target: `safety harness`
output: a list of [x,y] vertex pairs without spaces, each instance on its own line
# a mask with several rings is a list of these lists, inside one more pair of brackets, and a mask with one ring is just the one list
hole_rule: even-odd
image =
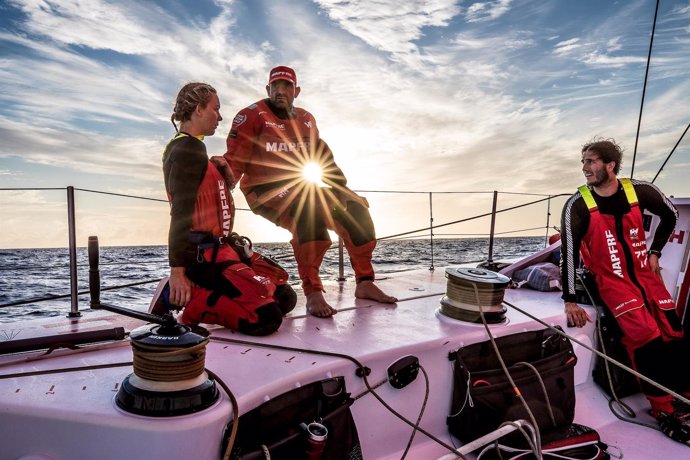
[[[628,177],[619,179],[625,193],[627,199],[631,207],[638,205],[638,199],[634,187]],[[598,206],[589,187],[585,184],[577,188],[591,213],[597,210]]]
[[[214,305],[222,294],[231,299],[239,296],[243,293],[229,280],[222,274],[227,267],[240,263],[250,265],[253,253],[251,240],[234,232],[227,236],[215,236],[208,232],[190,232],[190,242],[197,246],[197,252],[196,263],[188,268],[188,276],[200,286],[213,292],[209,298],[209,305]],[[227,244],[239,255],[239,260],[233,259],[217,262],[217,258],[220,248]],[[203,252],[212,248],[210,260],[206,261]]]

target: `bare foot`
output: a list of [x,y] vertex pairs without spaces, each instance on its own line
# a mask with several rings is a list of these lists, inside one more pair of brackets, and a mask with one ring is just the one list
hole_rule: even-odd
[[377,286],[376,286],[372,280],[366,280],[358,283],[356,287],[355,294],[356,298],[364,299],[368,299],[376,301],[383,303],[394,303],[398,301],[398,299],[392,296],[386,294]]
[[326,301],[321,291],[316,291],[311,293],[306,296],[307,300],[306,308],[308,313],[314,316],[324,318],[330,317],[338,312],[338,311],[330,306]]

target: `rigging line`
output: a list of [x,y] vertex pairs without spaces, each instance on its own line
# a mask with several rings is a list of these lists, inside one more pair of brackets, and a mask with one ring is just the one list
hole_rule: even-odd
[[532,411],[511,375],[505,363],[486,320],[483,309],[478,287],[476,282],[471,282],[474,292],[481,319],[486,332],[490,340],[490,342],[504,374],[512,387],[515,396],[517,396],[528,416],[535,432],[535,445],[534,453],[537,460],[542,460],[541,433],[540,435],[539,426]]
[[429,193],[436,194],[490,194],[494,192],[488,191],[450,191],[442,192],[424,191],[407,191],[385,190],[361,190],[352,190],[353,192],[360,193],[384,193],[407,194],[423,194],[428,195]]
[[111,192],[107,192],[94,190],[89,189],[75,188],[75,190],[99,194],[124,197],[133,198],[152,201],[168,203],[168,200],[154,198],[137,196],[133,195],[123,194]]
[[430,387],[428,374],[424,368],[424,367],[420,365],[419,368],[423,374],[425,381],[425,393],[423,402],[417,419],[415,423],[415,426],[412,432],[405,449],[401,457],[401,460],[404,460],[408,454],[422,418],[423,417],[430,393],[429,388]]
[[[54,269],[59,268],[69,268],[70,264],[53,264],[51,265],[28,265],[20,267],[0,267],[0,271],[12,271],[37,270],[44,270],[48,268]],[[160,260],[152,259],[154,260],[149,260],[118,262],[100,262],[98,266],[111,265],[142,265],[168,263],[168,259],[158,259]],[[84,260],[78,260],[82,266],[86,261]]]
[[[447,236],[460,236],[483,237],[487,237],[491,234],[485,233],[435,233],[434,236],[440,236],[438,237]],[[549,227],[542,226],[537,227],[519,229],[501,232],[494,232],[494,235],[501,235],[518,233],[527,231],[540,230]],[[421,235],[418,237],[424,237],[429,235]],[[541,238],[541,236],[533,236],[536,238]],[[415,236],[409,238],[415,238]]]
[[605,354],[593,348],[572,336],[571,336],[547,323],[522,309],[504,300],[503,303],[530,318],[556,332],[560,335],[574,342],[605,360],[611,363],[655,387],[665,392],[670,394],[684,403],[690,405],[690,400],[674,391],[658,383],[629,367],[619,362]]
[[[64,294],[62,295],[51,295],[46,297],[26,299],[24,300],[13,302],[5,304],[0,304],[0,308],[15,306],[52,300],[71,297],[71,294]],[[160,282],[161,279],[151,279],[144,281],[115,286],[101,288],[100,291],[106,291],[129,287],[157,282]],[[79,295],[85,295],[90,293],[90,290],[76,292],[78,296]]]
[[[378,241],[393,238],[423,231],[433,228],[433,229],[451,225],[489,216],[493,213],[489,212],[467,218],[449,222],[415,230],[387,236],[386,237],[378,238]],[[561,194],[557,195],[549,195],[548,197],[522,204],[496,211],[497,214],[517,209],[549,200],[553,198],[564,196],[569,196],[572,194]]]
[[[431,193],[436,194],[490,194],[494,191],[407,191],[385,190],[352,190],[358,193],[386,193],[409,194],[427,194]],[[75,190],[94,193],[155,201],[164,202],[168,203],[168,200],[155,198],[101,191],[89,189],[85,189],[74,187]],[[33,191],[60,190],[65,190],[67,187],[1,187],[0,191]],[[509,195],[540,196],[550,196],[546,194],[519,192],[499,191],[499,193]],[[236,208],[236,210],[247,211],[251,211],[251,208]]]
[[35,187],[31,188],[0,188],[0,191],[35,191],[54,190],[65,190],[65,188],[63,187],[44,187],[42,188]]
[[690,123],[689,123],[671,151],[659,169],[651,182],[652,183],[654,183],[657,178],[660,174],[668,161],[673,154],[685,135],[690,127]]
[[230,422],[232,426],[230,434],[228,438],[228,442],[223,455],[222,460],[229,460],[235,443],[239,425],[239,406],[236,398],[226,383],[216,374],[207,368],[205,370],[210,377],[216,381],[223,389],[225,391],[231,402],[232,410],[232,421]]
[[[100,262],[98,266],[109,265],[146,265],[167,263],[168,259],[153,259],[151,260],[141,260],[122,262]],[[9,271],[40,270],[60,268],[69,268],[69,264],[56,264],[54,265],[37,267],[33,266],[21,267],[0,267],[0,271]],[[86,260],[77,260],[79,266],[80,265],[85,264]]]
[[[407,191],[385,190],[364,190],[358,189],[356,190],[351,190],[357,193],[387,193],[410,194],[459,194],[493,194],[493,191]],[[546,197],[552,195],[545,194],[522,192],[518,192],[498,191],[499,193],[507,195],[536,196]]]
[[[463,222],[479,218],[492,214],[488,213],[456,221],[432,226],[421,229],[406,232],[379,238],[377,238],[377,241],[381,241],[394,238],[396,237],[405,236],[409,239],[420,238],[428,238],[430,234],[415,235],[407,236],[414,233]],[[472,233],[468,234],[456,233],[451,233],[447,234],[435,234],[435,236],[461,236],[488,237],[490,234],[482,233]],[[501,235],[541,229],[545,227],[537,227],[501,232],[496,232],[495,235]],[[269,257],[276,260],[281,260],[294,257],[294,254],[283,254],[276,256]],[[519,205],[515,207],[497,211],[497,213],[500,212],[510,211],[519,207],[525,206],[543,201],[543,199],[535,202],[527,203],[523,205]],[[334,242],[327,250],[327,252],[338,248],[338,244]]]
[[522,229],[500,232],[495,232],[494,235],[499,235],[515,233],[527,231],[538,230],[544,229],[544,226],[540,226],[538,227],[526,228]]
[[152,260],[141,261],[111,262],[100,262],[99,264],[100,266],[109,265],[141,265],[157,263],[168,263],[168,259],[154,259]]
[[630,177],[633,178],[634,174],[635,162],[638,144],[643,109],[646,91],[649,70],[654,38],[656,25],[659,6],[659,0],[657,0],[656,4],[652,30],[651,34],[647,60],[645,71],[645,74],[639,114],[633,155]]
[[402,421],[461,458],[466,459],[464,455],[455,448],[421,427],[417,426],[398,412],[386,402],[371,386],[367,378],[367,374],[371,370],[365,366],[356,358],[347,354],[309,349],[259,342],[221,337],[210,336],[210,340],[213,341],[259,347],[294,352],[334,357],[349,360],[357,366],[358,370],[357,375],[362,378],[368,390],[386,409]]

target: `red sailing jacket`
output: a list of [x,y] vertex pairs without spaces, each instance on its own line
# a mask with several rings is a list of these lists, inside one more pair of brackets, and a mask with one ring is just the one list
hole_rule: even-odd
[[661,335],[664,340],[682,337],[682,331],[675,312],[675,304],[660,278],[648,268],[647,251],[642,215],[634,188],[628,179],[620,180],[631,208],[630,212],[622,216],[621,225],[617,228],[615,216],[600,214],[596,202],[589,188],[585,185],[578,188],[590,211],[590,224],[581,244],[586,250],[581,253],[585,263],[595,275],[596,282],[601,298],[617,320],[625,335],[623,342],[630,349],[634,349]]
[[242,178],[239,186],[247,198],[248,203],[253,209],[259,195],[270,194],[261,201],[268,200],[283,193],[302,180],[302,166],[312,159],[319,137],[319,132],[314,117],[304,109],[294,107],[291,119],[281,119],[273,113],[263,99],[242,110],[235,116],[227,142],[227,152],[225,156],[236,178]]

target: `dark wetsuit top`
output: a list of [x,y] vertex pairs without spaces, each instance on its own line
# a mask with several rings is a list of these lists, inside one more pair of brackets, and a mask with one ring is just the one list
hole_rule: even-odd
[[166,147],[163,159],[163,168],[166,191],[171,203],[171,217],[168,241],[169,247],[169,263],[171,267],[188,266],[196,260],[196,245],[190,242],[189,233],[193,226],[193,217],[199,188],[208,166],[208,159],[205,144],[200,140],[192,136],[175,137]]

